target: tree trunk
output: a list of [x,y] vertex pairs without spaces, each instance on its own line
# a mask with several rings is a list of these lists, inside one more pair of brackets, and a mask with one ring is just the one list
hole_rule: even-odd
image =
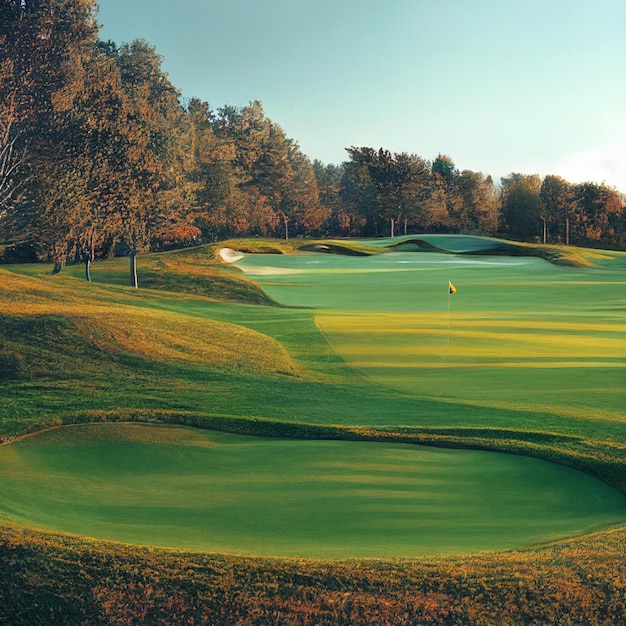
[[134,288],[138,288],[136,255],[136,252],[132,251],[129,256],[130,262],[130,286]]
[[394,237],[395,227],[395,220],[396,219],[392,218],[390,220],[390,235],[392,239]]
[[54,267],[52,271],[53,276],[54,275],[57,274],[61,272],[63,266],[61,262],[55,261],[54,263]]
[[288,240],[289,238],[289,234],[288,219],[287,217],[283,217],[285,229],[285,239]]
[[569,218],[566,218],[566,235],[565,239],[566,241],[566,245],[569,245]]
[[547,241],[547,223],[545,218],[541,217],[541,218],[543,222],[543,244],[545,245]]
[[90,248],[89,252],[85,257],[85,277],[88,282],[92,282],[90,270],[91,268],[91,264],[95,257],[94,233],[92,229],[90,239]]
[[408,220],[406,217],[404,220],[404,233],[405,237],[407,235],[408,225]]

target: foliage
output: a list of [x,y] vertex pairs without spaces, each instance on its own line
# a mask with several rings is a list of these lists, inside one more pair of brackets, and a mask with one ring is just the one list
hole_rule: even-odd
[[97,39],[96,6],[92,0],[52,0],[19,3],[7,0],[0,3],[5,27],[0,33],[0,243],[9,244],[19,239],[35,243],[40,258],[54,262],[58,272],[67,263],[84,263],[86,279],[91,280],[90,263],[114,254],[129,254],[131,284],[137,285],[136,254],[232,237],[379,236],[383,233],[433,232],[495,233],[500,230],[516,240],[624,246],[624,199],[614,190],[595,184],[572,185],[553,176],[512,174],[503,179],[501,196],[490,177],[470,170],[459,172],[450,156],[439,154],[431,163],[415,154],[363,147],[347,147],[349,160],[337,166],[312,163],[279,125],[266,117],[259,100],[242,107],[227,105],[213,110],[195,97],[184,102],[161,68],[162,59],[148,42],[137,40],[120,46]]

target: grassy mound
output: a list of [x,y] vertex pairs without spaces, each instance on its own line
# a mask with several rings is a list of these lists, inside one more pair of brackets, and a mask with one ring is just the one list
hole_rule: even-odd
[[[277,306],[255,282],[247,279],[241,271],[232,265],[223,263],[219,258],[219,246],[201,246],[193,248],[169,252],[147,254],[138,257],[139,284],[141,288],[202,296],[221,301],[271,306]],[[95,262],[92,266],[91,276],[94,283],[121,286],[127,286],[129,282],[129,274],[128,259],[118,258],[112,260]],[[65,275],[82,280],[84,273],[84,267],[77,265],[66,266],[58,277],[62,282]],[[16,271],[26,271],[32,275],[40,276],[50,272],[49,267],[38,265],[16,267]]]
[[468,255],[503,256],[522,257],[527,256],[540,258],[557,265],[573,267],[589,267],[602,266],[608,264],[626,267],[626,252],[595,250],[572,246],[531,244],[484,237],[456,235],[423,235],[418,237],[414,236],[379,240],[376,244],[393,251],[437,252],[447,254]]
[[[67,375],[82,359],[90,361],[105,359],[118,361],[125,355],[160,362],[179,361],[227,371],[240,370],[251,372],[297,375],[298,368],[284,348],[275,340],[247,328],[221,321],[192,318],[185,319],[179,314],[136,307],[118,303],[92,303],[81,299],[80,294],[69,288],[66,294],[49,283],[45,289],[40,281],[11,275],[0,270],[4,280],[4,288],[0,298],[0,327],[4,338],[2,348],[4,355],[14,355],[19,365],[19,371],[30,377],[51,373],[49,369],[51,362],[56,364],[55,376]],[[56,295],[25,307],[22,299],[37,294],[37,299],[47,291]],[[30,316],[19,312],[28,309]]]

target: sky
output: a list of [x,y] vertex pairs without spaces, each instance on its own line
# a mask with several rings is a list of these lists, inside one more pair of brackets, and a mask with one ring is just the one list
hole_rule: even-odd
[[163,58],[163,68],[184,98],[197,97],[216,109],[226,104],[241,106],[260,99],[267,117],[281,126],[309,158],[336,165],[349,159],[345,147],[362,146],[413,153],[432,161],[439,153],[449,155],[460,170],[480,171],[497,181],[512,172],[542,175],[557,174],[572,182],[592,181],[626,189],[626,0],[175,0],[99,0],[100,37],[121,44],[145,38]]

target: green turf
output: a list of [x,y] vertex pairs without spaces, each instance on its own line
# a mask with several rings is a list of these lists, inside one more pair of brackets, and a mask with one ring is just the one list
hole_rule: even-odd
[[[595,263],[593,267],[563,267],[532,256],[492,256],[503,244],[481,238],[430,236],[425,239],[445,252],[404,249],[370,256],[301,252],[283,244],[271,246],[282,254],[249,255],[233,266],[215,266],[217,246],[140,259],[152,287],[133,290],[123,286],[127,269],[124,259],[93,264],[94,284],[81,281],[81,267],[66,268],[60,275],[50,276],[47,265],[18,266],[2,272],[3,290],[0,294],[0,363],[3,376],[0,409],[0,438],[46,425],[111,414],[115,416],[143,412],[147,419],[158,419],[159,410],[237,421],[252,418],[265,423],[336,424],[382,427],[412,432],[427,429],[478,438],[480,447],[527,452],[589,469],[621,488],[626,437],[626,304],[623,253],[565,250]],[[581,522],[576,513],[565,515],[571,528],[551,530],[550,522],[541,523],[546,532],[514,538],[503,528],[487,533],[490,543],[454,544],[450,537],[437,548],[453,551],[516,546],[577,532],[606,522]],[[300,457],[287,442],[273,442],[274,459]],[[225,293],[226,303],[212,299],[226,277],[239,277]],[[125,517],[146,520],[150,506],[118,511]],[[273,306],[252,280],[259,282],[273,300],[301,309]],[[372,544],[370,554],[412,554],[403,547],[382,553]],[[448,451],[449,466],[471,452]],[[144,543],[136,523],[127,540]],[[543,479],[528,477],[528,491],[541,486]],[[333,536],[319,537],[332,556]],[[448,279],[455,283],[459,292],[448,300]],[[245,302],[262,301],[264,306],[232,303],[243,293]],[[510,446],[510,442],[539,442],[543,447]],[[368,254],[372,247],[357,245],[351,253]],[[343,460],[345,442],[321,445],[341,450]],[[552,435],[572,435],[559,441],[557,451]],[[451,306],[449,344],[447,339],[448,302]],[[97,531],[93,530],[64,528],[89,535]],[[213,550],[234,550],[219,542]],[[271,497],[261,481],[255,488]],[[348,546],[348,533],[336,541]],[[378,242],[388,246],[404,239]],[[371,497],[385,503],[379,491]]]
[[[626,282],[621,268],[571,268],[555,266],[542,259],[527,257],[463,257],[426,252],[420,254],[401,252],[359,259],[320,255],[287,257],[247,256],[237,263],[277,300],[289,304],[300,302],[315,308],[317,324],[333,348],[354,369],[373,381],[435,403],[443,401],[537,414],[535,427],[545,427],[544,413],[571,419],[598,420],[626,424],[626,325],[624,321]],[[446,290],[450,279],[459,290],[450,298]]]
[[70,427],[41,433],[0,448],[3,478],[0,484],[0,511],[4,518],[17,523],[119,541],[208,551],[322,558],[406,556],[501,549],[532,544],[582,532],[626,520],[626,497],[601,482],[574,470],[520,456],[472,451],[455,451],[403,445],[330,441],[297,441],[251,438],[199,430],[130,424],[103,424]]

